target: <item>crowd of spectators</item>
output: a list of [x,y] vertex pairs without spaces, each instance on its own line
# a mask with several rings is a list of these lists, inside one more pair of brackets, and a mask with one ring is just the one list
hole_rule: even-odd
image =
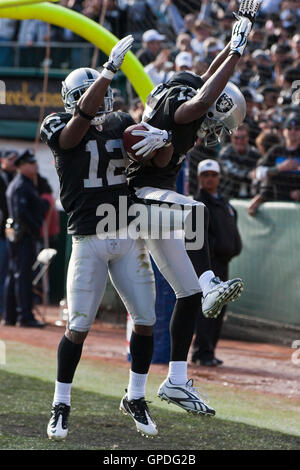
[[[244,94],[248,106],[244,125],[214,149],[206,149],[199,139],[188,155],[190,166],[190,193],[195,192],[197,164],[203,159],[214,158],[218,160],[222,168],[221,187],[225,197],[254,198],[250,205],[249,214],[254,215],[260,203],[266,200],[300,201],[300,187],[300,122],[299,118],[300,90],[300,1],[264,0],[257,21],[252,30],[246,52],[240,61],[232,78],[233,82],[238,85]],[[61,0],[60,4],[103,24],[106,28],[119,38],[131,33],[136,38],[134,51],[155,85],[167,81],[174,71],[189,70],[202,75],[214,58],[230,39],[233,17],[232,12],[238,10],[238,0],[225,1],[147,0]],[[72,44],[85,43],[87,48],[92,46],[69,30],[48,25],[38,20],[17,21],[8,19],[0,19],[0,66],[11,66],[13,62],[13,48],[8,47],[9,41],[16,40],[24,51],[21,55],[24,61],[30,46],[37,44],[42,45],[47,39]],[[137,122],[142,118],[143,105],[128,82],[125,94],[115,90],[115,109],[129,111]],[[71,48],[62,62],[72,68],[82,65],[81,48]]]

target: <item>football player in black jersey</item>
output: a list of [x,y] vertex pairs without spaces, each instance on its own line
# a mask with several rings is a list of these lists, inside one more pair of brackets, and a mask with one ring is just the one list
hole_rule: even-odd
[[71,386],[76,368],[81,356],[83,344],[95,317],[104,292],[109,272],[112,281],[133,319],[134,325],[130,346],[132,359],[128,389],[120,404],[120,409],[133,418],[138,431],[145,435],[157,435],[157,428],[150,416],[145,399],[145,387],[153,350],[153,325],[155,321],[155,283],[149,255],[142,241],[119,237],[122,230],[105,238],[100,238],[97,229],[102,208],[108,205],[118,211],[120,197],[126,198],[130,204],[126,178],[124,174],[125,166],[122,135],[126,127],[135,123],[127,113],[113,111],[112,93],[109,84],[120,67],[127,51],[132,47],[133,36],[127,36],[115,45],[101,73],[89,68],[76,69],[68,75],[62,85],[62,97],[66,112],[53,114],[46,117],[41,126],[41,138],[52,150],[60,183],[60,195],[62,204],[68,215],[68,233],[73,236],[72,249],[67,278],[67,297],[69,317],[65,333],[58,347],[58,369],[52,410],[47,432],[50,439],[64,439],[68,432],[67,421],[70,409]]
[[[175,192],[176,177],[186,153],[194,144],[199,134],[207,145],[218,140],[221,131],[229,132],[240,125],[245,116],[246,108],[245,99],[237,87],[233,84],[229,80],[244,51],[259,5],[259,0],[242,0],[236,21],[233,26],[231,41],[212,63],[206,73],[201,77],[187,71],[175,73],[167,83],[157,86],[148,97],[143,118],[147,130],[136,130],[131,132],[135,135],[141,135],[145,138],[133,146],[137,154],[145,157],[152,152],[159,139],[156,127],[172,133],[173,154],[168,163],[163,168],[159,167],[159,154],[143,164],[132,161],[127,170],[128,181],[136,196],[149,204],[160,202],[194,207],[201,204]],[[146,244],[157,266],[174,290],[176,297],[176,302],[170,323],[171,349],[168,377],[159,387],[158,396],[187,410],[201,414],[215,414],[214,410],[208,407],[194,388],[192,380],[187,378],[187,358],[194,331],[195,320],[199,310],[201,291],[202,291],[202,311],[205,316],[215,318],[220,312],[224,304],[237,298],[243,289],[243,282],[239,278],[223,282],[216,278],[210,267],[208,240],[208,211],[204,206],[204,244],[202,250],[198,251],[192,263],[185,249],[184,239],[147,239]]]

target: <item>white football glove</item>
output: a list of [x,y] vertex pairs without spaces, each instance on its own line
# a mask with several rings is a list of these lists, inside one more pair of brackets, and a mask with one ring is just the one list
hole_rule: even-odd
[[262,0],[241,0],[238,13],[233,13],[237,20],[234,24],[233,27],[231,42],[231,53],[237,53],[240,55],[242,55],[245,49],[247,42],[248,37],[256,18],[256,15],[259,9]]
[[116,73],[120,68],[123,62],[125,56],[127,52],[131,49],[134,39],[132,35],[128,35],[117,43],[113,48],[111,51],[108,62],[107,62],[102,66],[105,68],[109,70],[114,73]]
[[153,151],[163,147],[170,144],[171,138],[171,133],[169,133],[165,130],[162,130],[154,127],[143,121],[140,124],[146,127],[148,130],[134,130],[130,133],[135,136],[142,136],[145,138],[140,141],[131,147],[134,150],[139,150],[135,152],[137,156],[141,155],[145,157],[151,154]]
[[247,17],[243,17],[234,23],[232,33],[230,48],[230,54],[236,53],[242,56],[247,44],[248,37],[252,27],[251,21]]

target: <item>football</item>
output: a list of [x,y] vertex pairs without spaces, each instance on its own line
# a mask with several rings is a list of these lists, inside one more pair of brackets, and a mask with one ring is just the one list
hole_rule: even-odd
[[[124,133],[123,134],[123,143],[125,151],[126,151],[129,158],[134,161],[145,161],[151,158],[154,152],[148,156],[146,158],[141,155],[137,156],[134,150],[132,150],[132,146],[134,146],[139,141],[144,139],[144,137],[142,136],[136,136],[131,133],[134,130],[143,130],[147,131],[146,127],[140,124],[134,124],[125,129]],[[139,149],[135,150],[138,151]]]

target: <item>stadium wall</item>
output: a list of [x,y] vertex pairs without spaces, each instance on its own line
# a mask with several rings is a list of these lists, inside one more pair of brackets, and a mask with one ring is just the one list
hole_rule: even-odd
[[232,260],[230,267],[230,277],[241,276],[245,282],[245,288],[243,294],[238,302],[230,304],[230,311],[224,324],[223,336],[227,337],[260,341],[273,341],[289,345],[293,339],[300,339],[300,278],[299,274],[300,252],[300,222],[299,213],[300,207],[299,203],[281,202],[271,202],[261,205],[255,217],[248,216],[247,210],[250,201],[242,200],[232,200],[231,202],[238,212],[238,223],[243,243],[243,249],[241,255]]

